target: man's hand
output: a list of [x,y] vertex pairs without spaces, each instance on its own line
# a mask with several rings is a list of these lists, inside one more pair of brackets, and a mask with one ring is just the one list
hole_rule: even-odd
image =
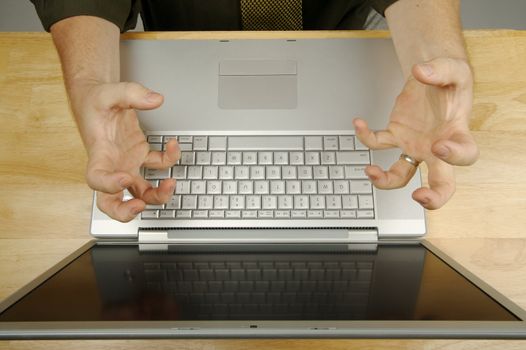
[[[354,119],[356,134],[362,143],[373,149],[383,149],[397,147],[416,160],[426,162],[428,169],[428,181],[430,188],[423,187],[414,191],[412,198],[428,209],[437,209],[444,205],[455,192],[455,179],[452,165],[469,165],[475,162],[479,153],[475,142],[469,131],[468,124],[472,106],[472,75],[469,65],[464,59],[438,58],[431,61],[413,66],[412,72],[396,102],[390,117],[390,122],[385,130],[373,132],[367,127],[367,123],[361,119]],[[391,189],[405,186],[416,172],[416,167],[401,159],[394,163],[388,171],[384,171],[379,167],[374,165],[366,167],[366,173],[377,188]]]
[[[135,109],[142,110],[155,109],[163,103],[163,97],[159,94],[151,91],[136,83],[107,83],[89,85],[73,92],[72,101],[79,101],[72,104],[75,113],[81,122],[79,126],[89,157],[86,175],[89,186],[97,191],[97,205],[100,210],[117,220],[125,222],[131,220],[144,209],[146,204],[159,204],[167,202],[174,192],[175,179],[168,179],[161,181],[158,188],[153,188],[140,174],[140,167],[159,169],[173,166],[181,155],[177,141],[173,140],[166,144],[165,152],[150,151],[149,146],[139,125]],[[128,189],[135,199],[123,201],[123,189]]]

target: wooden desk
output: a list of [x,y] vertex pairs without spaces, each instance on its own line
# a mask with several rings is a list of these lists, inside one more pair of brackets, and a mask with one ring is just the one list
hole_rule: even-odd
[[[47,269],[90,238],[88,234],[92,191],[85,185],[83,175],[86,157],[68,106],[58,59],[49,35],[44,33],[0,33],[0,299],[4,298]],[[481,158],[474,166],[457,169],[457,192],[452,200],[441,210],[428,213],[429,239],[467,268],[524,308],[526,304],[526,236],[523,231],[526,221],[526,87],[526,32],[508,31],[468,31],[465,35],[475,73],[475,100],[471,128],[481,149]],[[194,340],[116,341],[46,341],[0,342],[0,348],[138,348],[160,348],[176,347],[192,349],[299,348],[318,349],[376,348],[433,349],[526,348],[526,343],[518,341],[400,340]],[[126,34],[127,38],[173,39],[240,38],[285,38],[386,37],[387,32],[326,32],[282,33],[216,32],[212,33],[148,33]]]

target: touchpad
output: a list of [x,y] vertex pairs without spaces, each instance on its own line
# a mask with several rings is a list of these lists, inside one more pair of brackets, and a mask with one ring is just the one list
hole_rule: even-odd
[[283,61],[277,60],[230,60],[220,62],[219,73],[219,84],[218,103],[220,108],[225,109],[293,109],[297,107],[297,69],[296,62],[288,60]]

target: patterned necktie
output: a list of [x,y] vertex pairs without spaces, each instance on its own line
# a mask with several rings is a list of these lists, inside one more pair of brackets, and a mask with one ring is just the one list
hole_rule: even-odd
[[242,25],[244,30],[249,30],[253,31],[262,30],[302,30],[303,26],[302,11],[302,0],[240,0],[241,8]]

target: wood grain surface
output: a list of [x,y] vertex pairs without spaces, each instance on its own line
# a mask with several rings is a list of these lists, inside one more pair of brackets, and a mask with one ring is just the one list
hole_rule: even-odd
[[[0,33],[0,300],[40,274],[89,239],[89,222],[92,193],[83,180],[86,157],[68,105],[58,58],[49,35],[44,33]],[[526,194],[526,31],[466,31],[465,37],[475,74],[475,93],[474,108],[470,126],[481,149],[481,159],[471,167],[457,168],[457,193],[443,209],[427,212],[429,239],[468,269],[518,304],[526,308]],[[526,349],[526,343],[518,341],[405,340],[242,340],[116,341],[48,341],[0,342],[0,349],[80,348],[155,349],[175,348],[186,349],[261,349],[265,348],[312,349],[392,349]],[[122,36],[127,39],[150,39],[154,40],[195,39],[350,38],[387,38],[388,32],[338,31],[334,32],[232,32],[130,33]]]

